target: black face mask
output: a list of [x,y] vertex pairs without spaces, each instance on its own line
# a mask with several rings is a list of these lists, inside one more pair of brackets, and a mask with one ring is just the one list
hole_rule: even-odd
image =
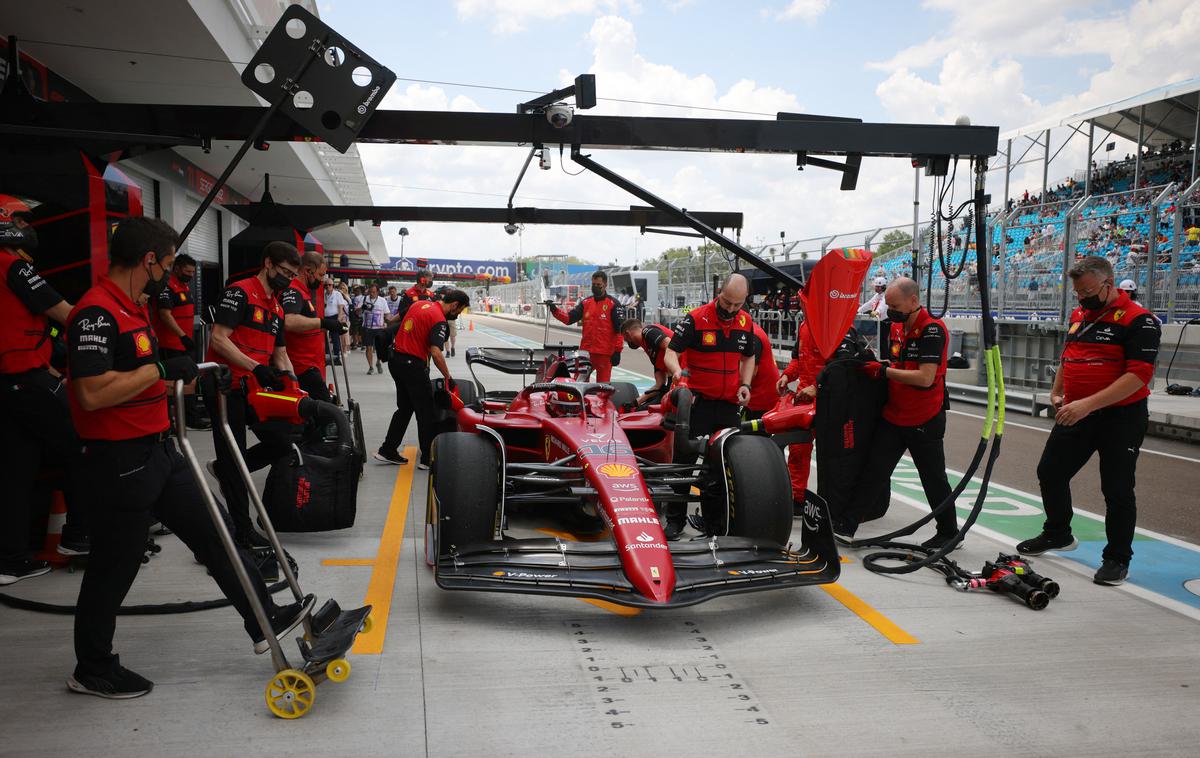
[[596,298],[600,298],[604,295],[605,291],[605,287],[598,285],[593,285],[591,288],[592,293]]
[[[1099,293],[1097,293],[1081,299],[1079,301],[1080,306],[1089,311],[1096,311],[1101,309],[1104,305],[1104,300],[1100,298]],[[1107,287],[1111,285],[1103,285]]]
[[[167,283],[167,276],[164,270],[162,278],[157,279],[149,278],[143,288],[143,292],[152,300],[156,299],[161,292],[165,287]],[[149,274],[150,267],[146,268]],[[151,264],[152,267],[157,264]]]
[[722,321],[728,321],[732,320],[740,309],[731,311],[726,310],[718,304],[719,305],[715,305],[715,309],[718,319]]
[[906,313],[895,309],[887,308],[887,318],[890,322],[897,323],[905,323],[911,314],[912,313]]
[[268,283],[274,292],[281,292],[289,287],[291,282],[291,279],[277,270],[275,273],[268,276]]
[[191,281],[193,277],[189,275],[176,275],[176,279],[183,284],[187,284]]

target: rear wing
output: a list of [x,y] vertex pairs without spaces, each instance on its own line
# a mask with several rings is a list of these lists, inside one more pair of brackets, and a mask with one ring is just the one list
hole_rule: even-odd
[[591,371],[591,363],[586,354],[580,354],[572,347],[561,346],[553,349],[542,349],[507,347],[472,347],[467,349],[465,356],[466,362],[474,380],[482,395],[488,396],[483,384],[479,381],[474,368],[478,365],[493,369],[505,374],[522,376],[524,385],[528,383],[525,377],[537,377],[539,371],[545,364],[548,358],[561,356],[563,364],[570,373]]

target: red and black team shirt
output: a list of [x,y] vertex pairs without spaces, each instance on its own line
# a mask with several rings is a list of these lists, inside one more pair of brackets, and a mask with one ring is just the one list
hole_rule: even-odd
[[773,409],[780,398],[776,387],[779,377],[779,371],[768,336],[761,326],[753,323],[756,370],[751,385],[751,398],[747,405],[750,410],[764,412]]
[[449,335],[448,324],[440,302],[423,301],[411,306],[403,318],[394,340],[394,349],[398,352],[423,360],[428,360],[430,347],[442,349]]
[[[109,371],[130,372],[159,360],[158,345],[147,307],[136,305],[109,277],[102,277],[99,283],[86,292],[70,314],[68,329],[68,375],[72,380],[101,375]],[[80,438],[86,440],[126,440],[164,432],[168,427],[165,384],[158,380],[136,396],[116,406],[89,411],[82,408],[75,393],[69,392],[71,415]]]
[[[672,333],[665,325],[655,323],[644,325],[641,332],[643,343],[642,348],[652,362],[655,371],[666,371],[664,360],[666,349],[669,345]],[[681,368],[686,368],[686,362],[681,354]]]
[[[313,367],[324,373],[325,365],[325,338],[321,328],[301,332],[285,330],[285,342],[288,355],[297,375]],[[303,280],[303,276],[296,276],[288,288],[279,294],[279,303],[285,315],[296,314],[308,318],[321,318],[316,309],[314,303],[324,303],[323,288],[319,284],[314,293]]]
[[893,368],[916,371],[922,364],[933,363],[938,364],[933,384],[927,388],[919,388],[888,379],[888,398],[882,413],[884,419],[899,426],[918,426],[932,419],[947,406],[945,375],[947,366],[948,334],[943,322],[930,316],[926,308],[921,308],[913,327],[907,329],[904,323],[892,323],[889,338],[889,357]]
[[402,316],[407,313],[408,309],[418,302],[433,301],[437,299],[428,289],[424,289],[414,286],[404,291],[400,297],[400,303],[397,309],[396,313]]
[[582,322],[582,336],[579,349],[592,353],[607,355],[616,352],[620,352],[623,346],[623,340],[620,334],[620,325],[624,319],[622,306],[610,295],[606,294],[599,299],[594,296],[586,298],[577,303],[571,311],[565,314],[559,309],[552,311],[552,315],[561,322],[568,325]]
[[691,376],[686,383],[694,393],[706,399],[735,402],[739,383],[739,363],[743,356],[752,357],[756,354],[755,339],[753,332],[754,322],[746,312],[740,310],[729,323],[717,320],[714,301],[692,310],[676,326],[668,347],[681,355],[687,350],[687,367]]
[[1152,377],[1160,340],[1159,322],[1150,312],[1131,300],[1127,293],[1122,292],[1113,303],[1098,314],[1077,307],[1071,315],[1062,358],[1063,385],[1065,402],[1086,398],[1104,389],[1126,373],[1135,373],[1144,383],[1141,388],[1127,397],[1111,405],[1122,406],[1137,402],[1149,396],[1148,384]]
[[[276,299],[268,294],[256,275],[232,283],[225,288],[215,313],[215,322],[232,330],[230,340],[241,352],[259,364],[268,366],[275,348],[286,347],[283,324],[283,311]],[[234,382],[251,372],[238,366],[230,365]],[[229,362],[218,355],[210,345],[206,360],[225,364]]]
[[[194,331],[195,305],[188,284],[180,282],[172,273],[168,279],[167,286],[161,290],[156,305],[157,311],[168,310],[185,335],[191,337]],[[155,315],[154,321],[156,333],[161,348],[179,351],[185,350],[179,336],[170,331]]]
[[0,374],[18,374],[37,369],[48,368],[52,348],[48,321],[45,312],[62,302],[63,298],[40,276],[28,258],[6,250],[0,250]]

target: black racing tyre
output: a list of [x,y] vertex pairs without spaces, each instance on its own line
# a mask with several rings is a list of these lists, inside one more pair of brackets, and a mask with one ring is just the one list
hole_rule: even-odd
[[634,403],[640,394],[635,385],[629,382],[609,382],[614,387],[614,391],[611,396],[611,401],[616,408],[621,409],[623,406]]
[[491,441],[478,433],[448,432],[435,437],[431,451],[431,465],[428,486],[425,539],[426,562],[433,566],[436,556],[447,555],[450,547],[492,541],[498,515],[500,476],[499,455]]
[[[783,545],[788,544],[793,524],[791,488],[789,473],[781,450],[768,437],[749,435],[734,435],[725,445],[725,477],[728,488],[730,513],[728,534],[767,540]],[[714,530],[718,535],[724,532],[724,502],[717,502],[712,510],[720,510]]]

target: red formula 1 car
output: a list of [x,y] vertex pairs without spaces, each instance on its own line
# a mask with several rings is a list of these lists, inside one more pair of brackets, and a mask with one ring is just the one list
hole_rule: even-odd
[[[678,388],[664,406],[633,410],[628,404],[638,395],[633,385],[595,383],[579,380],[586,358],[565,345],[550,349],[470,348],[465,355],[469,366],[487,366],[505,373],[530,375],[535,380],[519,392],[477,394],[475,386],[460,382],[462,397],[443,398],[454,405],[457,431],[443,432],[434,442],[425,527],[425,555],[441,588],[558,595],[598,599],[644,608],[685,606],[728,594],[835,582],[840,569],[827,508],[817,499],[808,504],[799,545],[790,544],[793,518],[788,470],[779,447],[768,438],[728,429],[699,442],[687,440],[690,393]],[[509,515],[544,511],[548,508],[603,522],[605,540],[581,543],[560,538],[512,539],[506,532]],[[708,537],[667,543],[659,519],[666,502],[700,500]]]

